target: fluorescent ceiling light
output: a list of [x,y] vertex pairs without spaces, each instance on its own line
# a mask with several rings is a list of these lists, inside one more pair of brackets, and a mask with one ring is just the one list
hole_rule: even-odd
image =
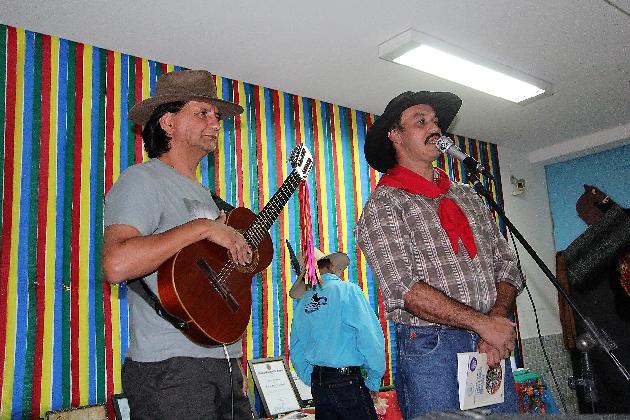
[[472,88],[516,103],[524,104],[551,94],[551,87],[549,83],[517,71],[511,68],[476,57],[468,52],[422,33],[412,30],[408,30],[379,46],[379,56],[384,59],[416,69]]

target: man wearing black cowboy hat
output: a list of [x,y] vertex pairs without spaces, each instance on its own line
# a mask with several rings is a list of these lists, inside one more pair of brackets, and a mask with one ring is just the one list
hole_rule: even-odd
[[[368,199],[355,232],[356,239],[378,281],[384,297],[387,316],[396,324],[397,352],[396,391],[403,415],[407,420],[427,413],[458,409],[457,353],[476,351],[487,353],[489,364],[496,365],[514,349],[515,325],[507,318],[522,284],[514,257],[484,204],[469,186],[451,182],[445,172],[433,166],[440,153],[435,144],[443,132],[448,128],[461,106],[460,98],[449,92],[403,92],[390,101],[384,112],[368,130],[364,148],[366,160],[373,168],[383,173],[378,186]],[[506,363],[505,403],[487,407],[496,412],[519,412],[510,366]]]
[[115,283],[128,281],[129,325],[130,343],[123,366],[122,383],[134,419],[168,419],[251,418],[250,404],[244,392],[242,371],[231,366],[241,366],[242,345],[240,340],[227,346],[202,346],[192,342],[156,312],[133,286],[141,278],[155,294],[157,278],[156,271],[161,264],[185,246],[205,238],[228,249],[237,263],[246,264],[251,260],[251,251],[242,234],[225,224],[225,214],[220,212],[209,191],[198,182],[195,171],[201,159],[216,150],[221,120],[241,113],[243,109],[236,104],[218,99],[213,78],[207,71],[193,70],[165,74],[157,80],[156,95],[135,105],[129,112],[130,119],[143,127],[142,135],[145,149],[151,159],[124,171],[106,196],[103,248],[103,271],[106,282]]

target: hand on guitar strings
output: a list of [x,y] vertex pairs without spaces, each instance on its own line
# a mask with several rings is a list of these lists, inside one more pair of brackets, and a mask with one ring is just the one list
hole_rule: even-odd
[[236,263],[244,266],[248,264],[252,261],[252,250],[241,233],[230,226],[226,224],[226,215],[224,211],[221,211],[218,218],[211,222],[212,224],[212,229],[205,238],[228,249],[232,260]]

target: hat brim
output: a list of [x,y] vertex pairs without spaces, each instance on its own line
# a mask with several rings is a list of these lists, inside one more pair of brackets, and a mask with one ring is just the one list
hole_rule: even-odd
[[293,299],[300,299],[308,289],[307,286],[302,277],[299,277],[293,284],[289,292],[289,296]]
[[462,102],[458,96],[449,92],[440,92],[420,91],[418,92],[411,92],[398,102],[389,104],[382,115],[377,118],[367,132],[364,147],[364,154],[369,165],[377,171],[384,173],[396,164],[393,146],[387,136],[392,125],[407,108],[420,104],[430,105],[434,110],[438,119],[438,125],[444,134],[448,129],[460,109]]
[[207,96],[199,96],[187,94],[185,95],[164,95],[148,98],[138,103],[131,108],[129,112],[129,118],[137,124],[144,126],[149,120],[155,109],[160,105],[172,102],[189,101],[195,101],[209,103],[215,105],[221,115],[221,119],[230,118],[243,112],[244,110],[241,106],[235,103]]
[[[350,262],[348,255],[342,252],[337,252],[325,255],[319,251],[316,247],[317,261],[328,258],[331,262],[331,263],[341,271],[345,270],[349,266]],[[303,295],[311,286],[305,283],[301,274],[293,284],[289,292],[289,296],[294,299],[300,299]]]
[[341,252],[337,252],[328,255],[323,258],[328,258],[337,269],[341,271],[345,270],[349,265],[350,263],[349,257],[345,253]]

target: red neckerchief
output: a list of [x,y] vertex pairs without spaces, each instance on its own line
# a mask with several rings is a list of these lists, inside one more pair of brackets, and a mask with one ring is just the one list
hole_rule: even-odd
[[[400,165],[396,165],[382,176],[377,187],[383,185],[389,186],[401,189],[410,193],[417,194],[432,198],[436,198],[447,193],[451,184],[449,177],[444,171],[438,168],[434,168],[438,175],[436,182],[431,182],[418,174]],[[450,198],[442,197],[439,202],[438,210],[438,214],[441,226],[446,231],[453,249],[455,253],[458,253],[458,239],[461,239],[471,259],[475,258],[477,250],[471,228],[465,215],[457,203]]]

